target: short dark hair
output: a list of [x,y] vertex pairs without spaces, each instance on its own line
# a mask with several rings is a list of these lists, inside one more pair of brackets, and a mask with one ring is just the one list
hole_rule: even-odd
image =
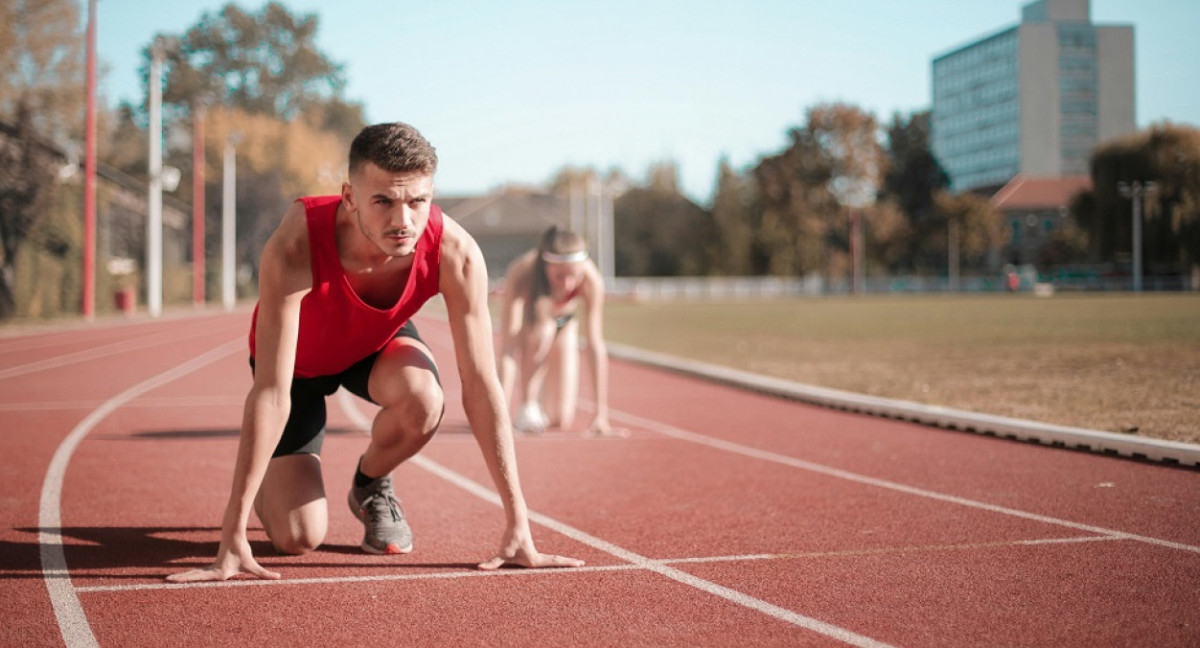
[[436,172],[438,159],[435,148],[412,126],[401,122],[394,122],[370,125],[363,129],[355,138],[350,147],[348,172],[352,175],[368,162],[372,163],[389,172],[420,172],[432,175]]

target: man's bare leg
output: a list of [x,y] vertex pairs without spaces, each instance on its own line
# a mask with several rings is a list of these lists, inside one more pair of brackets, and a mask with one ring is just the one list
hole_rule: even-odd
[[427,348],[415,339],[402,337],[393,340],[382,352],[372,368],[368,383],[370,397],[382,407],[372,423],[371,440],[359,463],[358,470],[347,498],[351,509],[364,525],[363,551],[376,554],[403,554],[413,549],[412,533],[392,486],[392,471],[428,443],[440,424],[444,408],[444,395],[437,379],[435,365]]
[[277,551],[286,554],[303,554],[312,551],[324,541],[328,526],[328,512],[319,456],[305,453],[278,457],[271,460],[255,501],[255,510],[267,534]]

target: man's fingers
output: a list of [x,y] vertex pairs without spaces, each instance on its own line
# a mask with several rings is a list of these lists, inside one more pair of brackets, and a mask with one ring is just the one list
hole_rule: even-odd
[[568,557],[548,554],[541,554],[540,559],[536,566],[541,567],[580,567],[585,565],[585,561]]
[[585,565],[585,561],[568,557],[549,554],[539,554],[531,561],[528,556],[520,555],[508,559],[502,556],[497,556],[488,561],[479,564],[478,569],[486,571],[496,570],[507,564],[517,565],[528,568],[557,568],[580,567]]
[[168,574],[166,581],[177,583],[184,583],[225,580],[219,572],[213,569],[197,569],[169,575]]
[[280,573],[268,570],[257,564],[255,564],[247,570],[258,578],[268,580],[278,580],[282,578]]
[[504,565],[507,561],[503,556],[497,556],[489,560],[479,564],[478,569],[486,571],[493,571],[498,569]]
[[[175,583],[185,583],[219,581],[227,580],[236,575],[236,571],[227,572],[217,568],[204,568],[168,575],[165,580]],[[255,562],[245,567],[244,571],[258,578],[268,580],[277,580],[282,578],[280,573],[268,570]]]

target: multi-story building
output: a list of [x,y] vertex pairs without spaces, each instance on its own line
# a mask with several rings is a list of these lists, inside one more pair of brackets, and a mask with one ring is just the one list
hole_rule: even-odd
[[1089,0],[1041,0],[1023,6],[1021,22],[932,59],[932,151],[951,178],[951,190],[993,192],[1017,176],[1052,177],[1087,175],[1090,152],[1100,142],[1135,130],[1133,27],[1129,25],[1098,25],[1091,22]]

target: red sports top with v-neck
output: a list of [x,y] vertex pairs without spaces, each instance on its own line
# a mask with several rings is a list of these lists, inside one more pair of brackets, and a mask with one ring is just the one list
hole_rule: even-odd
[[[442,212],[438,206],[431,204],[429,220],[415,247],[412,267],[408,274],[402,294],[392,308],[380,309],[365,303],[354,291],[339,258],[336,237],[336,214],[342,197],[334,195],[301,197],[306,212],[312,270],[312,289],[301,301],[300,321],[294,373],[298,377],[313,377],[337,374],[384,347],[425,302],[439,292],[439,269],[443,228]],[[251,357],[255,356],[255,337],[258,308],[256,304],[249,339]]]

